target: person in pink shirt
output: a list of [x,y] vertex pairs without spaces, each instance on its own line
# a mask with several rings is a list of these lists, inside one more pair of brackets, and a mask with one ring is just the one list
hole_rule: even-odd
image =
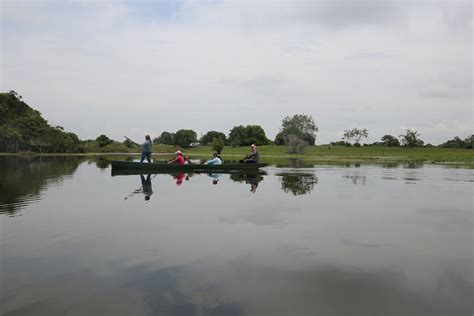
[[176,158],[174,160],[167,162],[170,164],[176,164],[183,165],[185,164],[185,160],[181,151],[179,150],[177,151],[176,152]]

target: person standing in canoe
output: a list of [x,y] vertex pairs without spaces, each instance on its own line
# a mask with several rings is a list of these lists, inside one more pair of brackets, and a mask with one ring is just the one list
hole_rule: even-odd
[[250,154],[245,157],[241,162],[246,163],[258,163],[259,161],[259,154],[257,148],[255,144],[253,144],[249,147],[251,147],[251,151]]
[[170,164],[176,164],[183,165],[185,164],[185,160],[181,151],[179,150],[177,151],[176,152],[176,158],[174,160],[167,162]]
[[149,135],[146,135],[145,137],[145,141],[142,145],[143,149],[142,150],[141,156],[140,163],[143,163],[144,159],[146,158],[149,164],[151,162],[152,146],[153,144]]

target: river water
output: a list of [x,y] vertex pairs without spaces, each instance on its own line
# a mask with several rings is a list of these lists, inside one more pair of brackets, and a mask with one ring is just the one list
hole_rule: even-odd
[[108,158],[50,157],[21,158],[0,156],[0,291],[0,315],[363,315],[473,315],[473,198],[474,170],[435,165],[361,165],[357,164],[327,165],[295,160],[273,162],[259,174],[204,174],[112,175]]

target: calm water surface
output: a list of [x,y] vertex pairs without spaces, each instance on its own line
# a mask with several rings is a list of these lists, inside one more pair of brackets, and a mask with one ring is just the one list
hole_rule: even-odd
[[473,196],[474,170],[427,165],[312,165],[308,162],[292,161],[265,168],[263,174],[204,174],[112,175],[107,159],[61,158],[57,157],[24,159],[0,157],[0,241],[1,261],[0,315],[414,315],[473,315]]

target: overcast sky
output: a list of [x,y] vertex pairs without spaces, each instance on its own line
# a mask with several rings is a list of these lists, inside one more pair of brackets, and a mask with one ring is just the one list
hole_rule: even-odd
[[51,124],[63,126],[83,139],[94,138],[103,133],[117,140],[127,135],[140,141],[146,132],[156,137],[163,131],[175,131],[182,128],[194,129],[199,135],[209,130],[228,132],[235,125],[259,124],[264,128],[269,138],[274,139],[284,116],[302,113],[313,115],[320,129],[317,144],[341,139],[344,129],[356,127],[369,129],[369,142],[376,141],[385,134],[400,135],[405,128],[417,128],[425,142],[437,144],[456,136],[465,137],[473,132],[473,72],[472,49],[473,8],[471,1],[223,1],[20,1],[1,0],[1,91],[16,90],[28,104],[40,111]]

